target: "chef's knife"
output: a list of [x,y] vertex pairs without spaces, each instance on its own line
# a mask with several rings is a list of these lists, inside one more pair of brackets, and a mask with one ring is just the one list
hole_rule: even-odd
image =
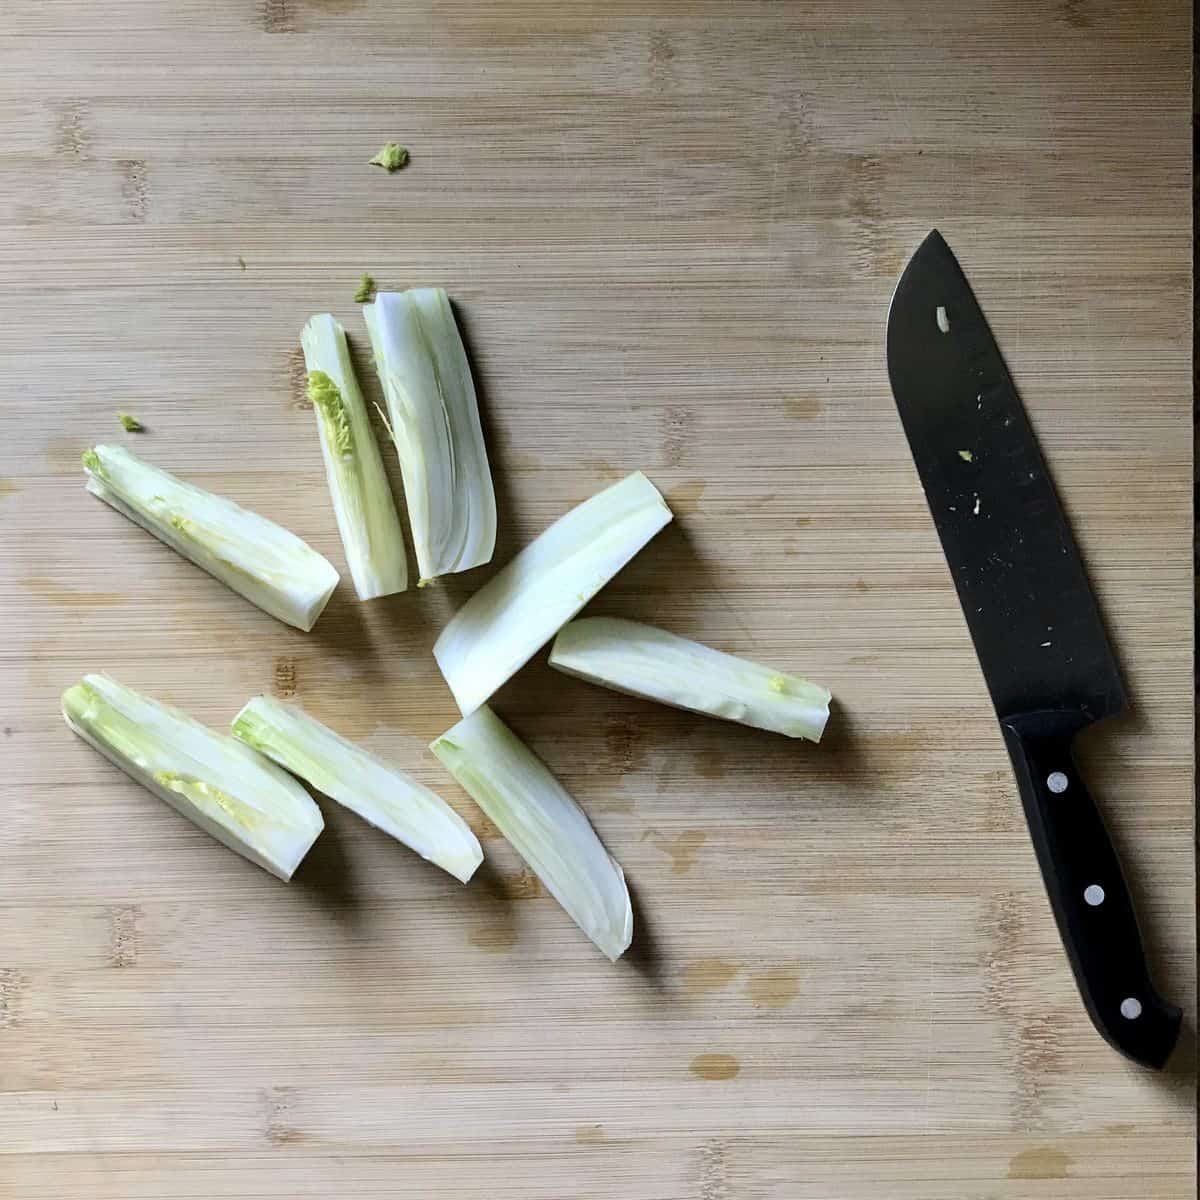
[[887,328],[887,362],[892,389],[1015,771],[1030,832],[1054,914],[1086,1008],[1100,1033],[1116,1048],[1143,1066],[1162,1067],[1177,1040],[1182,1012],[1162,999],[1152,985],[1130,896],[1104,823],[1071,758],[1071,743],[1080,729],[1126,708],[1125,694],[1092,591],[1029,421],[986,320],[951,249],[936,230],[928,235],[905,268],[893,296]]

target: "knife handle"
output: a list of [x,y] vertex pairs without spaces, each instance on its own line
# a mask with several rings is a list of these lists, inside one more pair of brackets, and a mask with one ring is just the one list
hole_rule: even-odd
[[1070,747],[1077,733],[1090,722],[1077,710],[1037,712],[1004,718],[1001,723],[1018,782],[1030,833],[1051,904],[1086,1009],[1099,1032],[1111,1045],[1142,1066],[1162,1068],[1175,1045],[1181,1025],[1181,1010],[1163,1000],[1152,985],[1131,898],[1116,854],[1098,810],[1073,761]]

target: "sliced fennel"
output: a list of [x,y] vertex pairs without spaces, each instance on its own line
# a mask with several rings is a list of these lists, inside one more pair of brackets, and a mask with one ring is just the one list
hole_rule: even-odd
[[287,882],[324,826],[321,813],[307,792],[274,764],[228,735],[217,733],[178,710],[150,699],[101,674],[90,674],[62,694],[63,714],[70,728],[138,782],[226,846]]
[[332,565],[298,537],[265,518],[150,465],[119,446],[98,445],[82,454],[88,490],[256,605],[281,620],[308,632],[325,606],[340,577]]
[[390,428],[400,461],[415,552],[422,583],[489,562],[494,551],[497,520],[494,492],[470,368],[447,295],[443,289],[416,289],[401,293],[379,293],[363,310],[390,417]]
[[478,840],[458,814],[436,794],[401,771],[344,738],[297,707],[269,697],[258,697],[248,702],[232,723],[233,735],[417,852],[466,884],[484,858]]
[[433,652],[463,714],[468,715],[482,704],[607,583],[673,516],[656,487],[637,471],[574,508],[545,531],[467,601],[439,635]]
[[328,313],[314,316],[305,325],[300,339],[308,372],[308,394],[316,414],[328,485],[346,557],[359,600],[366,600],[406,590],[408,578],[402,529],[362,395],[356,380],[343,327]]
[[829,716],[830,692],[813,683],[716,650],[657,628],[627,620],[594,616],[569,622],[558,634],[550,656],[550,665],[565,673],[625,693],[658,701],[669,705],[816,742],[820,740]]
[[615,961],[629,946],[632,934],[632,908],[622,869],[603,846],[582,810],[546,767],[486,705],[476,710],[431,744],[431,749],[516,849],[575,922],[610,960]]

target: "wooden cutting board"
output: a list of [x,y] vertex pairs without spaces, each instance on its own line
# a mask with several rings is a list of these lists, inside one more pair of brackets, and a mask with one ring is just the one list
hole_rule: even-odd
[[[3,835],[0,839],[0,1194],[13,1200],[351,1197],[873,1200],[1177,1200],[1194,1196],[1189,11],[1185,3],[1106,0],[510,3],[260,0],[7,0],[0,51],[0,244]],[[437,630],[488,571],[366,606],[343,584],[311,636],[275,623],[83,492],[79,450],[108,439],[284,523],[343,566],[296,341],[308,315],[331,308],[363,345],[352,295],[364,269],[387,288],[443,284],[457,303],[475,362],[501,508],[500,563],[574,503],[638,467],[666,492],[678,518],[589,609],[643,619],[829,684],[839,703],[819,748],[613,696],[531,664],[496,704],[578,798],[627,872],[637,900],[635,947],[615,968],[593,949],[424,749],[457,715],[429,653]],[[1137,712],[1093,732],[1085,763],[1126,857],[1162,988],[1189,1011],[1183,1046],[1164,1075],[1137,1070],[1099,1041],[1079,1004],[1043,894],[1001,741],[894,409],[881,353],[889,293],[907,254],[935,223],[961,255],[1021,388],[1090,563]],[[484,838],[488,868],[466,889],[328,802],[327,831],[287,887],[207,839],[69,735],[58,717],[58,692],[97,668],[222,726],[252,693],[283,695],[407,767],[457,805]],[[411,148],[411,166],[390,177],[366,161],[389,138]],[[135,438],[117,429],[118,408],[149,427]]]

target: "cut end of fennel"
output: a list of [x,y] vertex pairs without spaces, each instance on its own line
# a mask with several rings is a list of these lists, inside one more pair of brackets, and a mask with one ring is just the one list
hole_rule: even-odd
[[231,737],[213,731],[182,712],[130,689],[101,674],[90,674],[62,694],[62,710],[69,727],[123,771],[221,843],[284,881],[288,881],[325,825],[319,809],[304,789],[271,762]]
[[403,532],[363,397],[354,372],[344,329],[329,313],[312,316],[303,329],[300,340],[308,373],[307,392],[315,413],[329,491],[346,558],[358,598],[363,601],[406,590],[408,579]]
[[550,665],[565,673],[611,689],[680,708],[819,743],[829,717],[830,692],[817,684],[719,651],[652,626],[617,618],[589,617],[569,622],[558,634],[550,656]]
[[435,643],[434,656],[462,712],[468,715],[480,706],[597,593],[673,516],[658,489],[641,472],[635,472],[575,507],[546,530],[468,600],[447,625]]
[[380,293],[362,310],[389,413],[389,428],[399,457],[414,548],[421,578],[430,579],[488,563],[494,552],[497,519],[494,492],[472,375],[448,296],[442,288],[422,288],[399,293]]
[[340,578],[331,563],[295,535],[273,522],[226,499],[185,482],[140,459],[121,446],[98,445],[81,455],[89,491],[233,590],[276,618],[305,631],[311,630]]
[[396,839],[466,884],[484,859],[480,843],[461,817],[440,797],[401,770],[370,753],[304,712],[298,705],[258,696],[247,703],[231,724],[234,736]]
[[631,943],[633,919],[630,898],[621,867],[606,850],[582,810],[542,762],[488,707],[481,707],[431,744],[431,749],[539,877],[548,890],[610,962],[620,957]]

